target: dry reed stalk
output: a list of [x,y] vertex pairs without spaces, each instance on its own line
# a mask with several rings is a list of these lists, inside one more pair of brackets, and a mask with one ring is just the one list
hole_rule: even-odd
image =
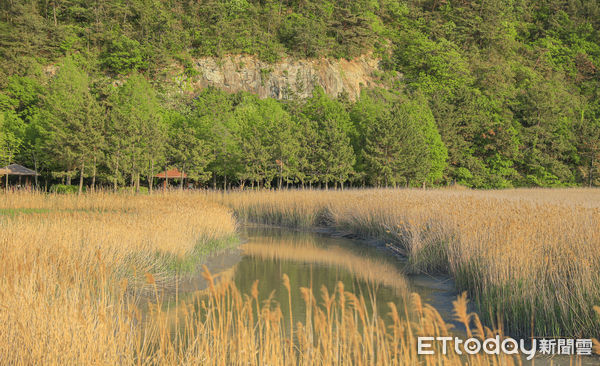
[[[176,263],[204,246],[234,235],[235,223],[230,212],[198,195],[169,194],[150,197],[99,193],[79,197],[30,193],[0,195],[0,295],[3,305],[0,309],[0,321],[3,325],[0,335],[0,364],[21,364],[49,363],[82,364],[98,363],[109,364],[133,363],[148,350],[145,341],[148,336],[140,332],[141,321],[135,295],[150,285],[158,303],[159,288],[173,285],[171,263]],[[144,279],[144,272],[149,274],[149,285]]]
[[476,300],[486,323],[491,324],[501,316],[507,331],[520,335],[595,336],[594,332],[600,328],[600,319],[594,316],[592,305],[600,303],[600,189],[526,189],[499,191],[388,189],[367,190],[323,191],[284,191],[238,192],[211,198],[233,208],[239,218],[255,222],[309,227],[329,224],[366,236],[386,240],[408,255],[413,270],[417,272],[448,272],[454,277],[460,290],[467,290]]
[[[334,364],[437,365],[507,365],[519,363],[517,359],[490,356],[464,359],[452,354],[416,357],[416,335],[448,335],[448,327],[435,310],[415,297],[414,304],[419,310],[418,322],[399,315],[395,305],[390,303],[390,316],[368,313],[369,301],[346,291],[340,283],[333,292],[321,290],[323,304],[316,301],[310,287],[290,296],[303,296],[307,307],[305,319],[289,319],[296,324],[291,334],[286,330],[280,306],[271,298],[259,299],[257,281],[248,295],[243,294],[227,279],[218,282],[206,271],[211,286],[207,294],[199,294],[191,301],[178,302],[175,309],[161,307],[162,299],[160,288],[171,285],[164,260],[157,253],[183,258],[201,244],[232,235],[236,227],[230,212],[216,204],[210,195],[169,194],[149,197],[99,193],[80,197],[17,194],[2,196],[3,216],[0,220],[0,324],[0,364],[198,364],[215,365],[294,364],[311,365]],[[559,244],[538,242],[563,232],[559,240],[576,239],[567,259],[578,259],[582,249],[594,247],[598,235],[587,228],[596,218],[596,208],[541,202],[545,220],[535,219],[530,199],[523,203],[508,199],[503,207],[495,206],[505,198],[491,199],[465,193],[452,193],[464,203],[452,199],[439,203],[441,192],[423,196],[410,190],[400,197],[393,191],[349,192],[350,196],[330,195],[322,199],[304,193],[295,193],[293,199],[305,201],[291,206],[296,220],[333,220],[340,225],[354,225],[372,233],[395,234],[389,227],[414,235],[405,245],[426,248],[429,240],[447,238],[448,269],[459,272],[467,259],[493,263],[489,255],[499,253],[481,241],[493,239],[492,244],[506,246],[499,251],[515,260],[520,247],[511,241],[502,243],[497,240],[518,237],[518,227],[527,223],[526,236],[534,242],[534,249],[549,256],[542,259],[525,258],[516,263],[504,259],[496,265],[496,269],[510,268],[497,274],[487,273],[482,265],[477,268],[476,285],[489,286],[515,279],[516,273],[543,280],[541,284],[561,284],[559,275],[565,272],[571,275],[574,297],[587,293],[594,285],[581,282],[596,263],[596,251],[577,263],[550,256]],[[156,306],[144,316],[132,294],[147,286],[152,287]],[[261,194],[255,196],[270,207],[269,215],[278,215],[278,207],[285,206],[286,195]],[[475,324],[472,335],[493,334],[495,330],[483,329],[477,317],[463,314]],[[544,221],[560,225],[548,236],[539,232]],[[541,295],[547,288],[523,288],[519,294]],[[499,227],[507,229],[503,236],[485,232]],[[480,215],[480,226],[464,221]],[[575,217],[559,222],[566,211]],[[579,237],[571,231],[574,226],[581,230]],[[243,196],[249,206],[255,197]],[[511,212],[522,215],[510,222]],[[427,214],[436,208],[435,221]],[[228,195],[227,200],[237,200],[237,195]],[[493,221],[494,212],[502,218]]]

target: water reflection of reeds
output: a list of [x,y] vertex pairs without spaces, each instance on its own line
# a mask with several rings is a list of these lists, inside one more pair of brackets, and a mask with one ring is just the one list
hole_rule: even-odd
[[268,260],[284,260],[332,266],[346,270],[357,278],[373,285],[382,285],[393,289],[398,294],[408,294],[408,286],[404,274],[399,267],[385,261],[359,255],[348,249],[340,246],[334,246],[320,247],[311,238],[303,239],[287,239],[283,237],[272,238],[268,237],[261,237],[260,241],[251,240],[242,246],[246,255]]

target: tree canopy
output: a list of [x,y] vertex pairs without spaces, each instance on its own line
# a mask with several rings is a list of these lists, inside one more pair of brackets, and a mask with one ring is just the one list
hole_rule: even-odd
[[[281,187],[291,185],[434,185],[456,183],[476,188],[600,185],[600,5],[593,1],[534,0],[506,1],[356,0],[199,0],[142,0],[62,1],[16,0],[0,3],[0,159],[5,163],[18,162],[35,167],[49,181],[80,179],[80,183],[140,186],[141,177],[149,180],[160,168],[177,167],[200,185]],[[250,54],[270,63],[284,58],[352,58],[366,53],[380,59],[379,88],[364,91],[356,101],[330,96],[317,88],[308,100],[262,100],[244,93],[230,94],[210,88],[191,92],[163,82],[174,69],[193,76],[195,58],[206,56],[219,57],[226,54]]]

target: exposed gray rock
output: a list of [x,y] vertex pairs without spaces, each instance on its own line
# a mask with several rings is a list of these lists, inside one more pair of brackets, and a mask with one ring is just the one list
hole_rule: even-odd
[[379,70],[379,61],[367,55],[351,60],[316,59],[312,60],[284,58],[279,62],[273,64],[261,61],[254,56],[242,55],[231,55],[220,58],[207,57],[195,60],[195,66],[200,75],[193,77],[179,78],[178,83],[186,85],[186,89],[198,90],[211,85],[229,92],[247,91],[256,94],[262,98],[288,99],[294,96],[301,98],[308,98],[316,86],[321,86],[327,94],[336,97],[345,90],[351,99],[355,99],[363,87],[372,87],[378,84],[374,73]]

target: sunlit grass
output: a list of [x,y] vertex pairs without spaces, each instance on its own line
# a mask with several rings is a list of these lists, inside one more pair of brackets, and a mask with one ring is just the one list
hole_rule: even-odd
[[137,293],[150,290],[144,274],[151,273],[159,286],[174,286],[174,272],[197,266],[199,258],[217,245],[231,243],[236,227],[230,210],[208,201],[199,195],[174,194],[155,196],[101,194],[78,196],[12,194],[0,196],[1,208],[15,213],[0,219],[0,321],[0,363],[32,364],[47,363],[82,364],[90,363],[119,364],[136,358],[132,348],[135,342],[136,320],[126,316],[129,302],[135,301]]
[[[191,269],[205,253],[230,243],[237,227],[232,212],[217,203],[214,194],[162,194],[151,196],[115,195],[102,193],[79,196],[16,194],[0,196],[0,207],[15,213],[0,218],[0,364],[102,364],[327,365],[331,364],[448,365],[508,365],[520,363],[515,357],[482,355],[461,359],[453,353],[425,357],[416,355],[417,336],[446,335],[450,330],[436,310],[413,295],[407,308],[388,303],[389,313],[370,312],[372,300],[346,291],[341,283],[332,289],[302,288],[299,293],[292,292],[289,277],[281,278],[290,303],[278,303],[271,297],[259,298],[259,282],[245,295],[228,278],[216,283],[211,274],[205,273],[210,288],[192,297],[164,299],[164,289],[177,293],[176,275]],[[460,192],[455,203],[441,193],[422,194],[415,191],[373,191],[338,193],[264,193],[221,195],[236,211],[239,218],[245,217],[244,207],[252,206],[257,215],[268,205],[269,214],[285,222],[285,215],[291,214],[296,225],[336,224],[375,236],[392,238],[409,253],[423,253],[430,240],[447,239],[435,255],[446,256],[448,270],[458,277],[462,268],[466,279],[474,281],[474,293],[485,300],[484,285],[539,275],[534,259],[516,260],[518,251],[484,246],[479,235],[497,246],[500,237],[485,233],[484,229],[494,230],[499,223],[491,219],[494,213],[511,207],[533,223],[523,232],[533,238],[541,224],[532,220],[529,204],[507,199],[501,203]],[[573,216],[542,238],[562,233],[560,240],[572,239],[571,227],[579,218],[584,235],[575,245],[567,258],[544,262],[549,275],[544,285],[560,283],[556,277],[569,268],[573,288],[571,304],[580,304],[579,294],[594,288],[592,284],[583,287],[581,263],[595,264],[596,253],[588,254],[585,261],[567,265],[562,261],[579,259],[586,237],[593,246],[597,235],[586,229],[596,214],[595,209],[545,202],[538,204],[559,217],[568,209]],[[367,263],[361,258],[339,259],[316,250],[299,250],[293,255],[342,267],[378,267],[378,263]],[[466,323],[467,331],[479,338],[502,332],[484,327],[476,315],[467,314],[466,297],[460,297],[455,304],[457,319]],[[547,294],[546,289],[521,287],[496,296],[508,304],[518,295]],[[368,281],[398,281],[394,272],[384,268],[375,272],[359,269]],[[477,217],[488,225],[469,235],[460,232]],[[300,314],[291,313],[291,302],[301,296],[307,309]],[[255,255],[284,256],[288,254],[254,247]],[[461,247],[472,249],[472,270],[462,261],[466,255]],[[508,235],[516,235],[513,225],[523,224],[523,217],[505,225]],[[506,270],[495,277],[486,272],[485,265]],[[492,263],[493,254],[504,251],[508,258]],[[415,260],[413,269],[432,268]],[[559,218],[549,215],[548,226],[558,222]],[[289,316],[283,316],[282,307],[290,307]],[[513,269],[531,272],[512,273]],[[559,297],[542,301],[560,301]],[[545,249],[537,242],[537,250]]]
[[[417,337],[422,335],[431,336],[449,336],[451,329],[434,308],[422,302],[417,294],[412,295],[410,303],[400,309],[393,303],[387,303],[388,311],[385,315],[368,311],[373,305],[369,299],[345,290],[343,283],[339,282],[333,290],[322,286],[316,295],[312,288],[300,288],[299,294],[292,292],[289,278],[284,273],[282,282],[290,300],[300,295],[305,305],[303,316],[293,315],[291,305],[274,301],[271,297],[264,299],[258,297],[260,283],[256,281],[249,294],[242,294],[230,280],[216,282],[210,273],[204,272],[210,287],[188,302],[180,302],[177,307],[165,311],[161,306],[153,306],[151,329],[147,349],[155,349],[152,362],[168,364],[243,365],[472,365],[515,365],[521,362],[516,356],[498,355],[479,355],[463,359],[453,352],[443,355],[439,345],[435,346],[436,354],[431,356],[417,355]],[[457,298],[455,306],[457,320],[465,322],[468,333],[481,338],[503,333],[482,326],[476,314],[467,314],[466,297]],[[289,317],[284,316],[281,307],[289,307]],[[409,319],[409,311],[414,315]]]
[[545,190],[539,189],[500,191],[440,190],[374,190],[324,191],[240,192],[214,196],[216,200],[232,207],[240,219],[255,222],[304,227],[331,225],[368,237],[380,238],[394,245],[408,257],[410,266],[414,272],[448,272],[454,277],[459,288],[468,290],[477,303],[486,322],[491,323],[501,319],[510,333],[526,336],[533,334],[541,336],[596,336],[600,325],[600,318],[593,313],[592,305],[600,303],[600,190],[591,189]]

